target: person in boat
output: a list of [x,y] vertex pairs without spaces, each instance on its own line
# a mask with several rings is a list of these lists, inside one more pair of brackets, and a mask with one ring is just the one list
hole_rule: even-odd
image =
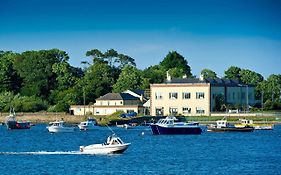
[[106,145],[107,143],[107,145],[110,144],[111,139],[112,141],[112,136],[109,136],[107,139]]

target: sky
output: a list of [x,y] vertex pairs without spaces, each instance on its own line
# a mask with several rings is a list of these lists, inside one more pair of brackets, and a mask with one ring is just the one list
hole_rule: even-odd
[[187,59],[193,75],[199,76],[201,70],[205,68],[215,71],[219,77],[224,76],[224,71],[233,66],[252,70],[261,74],[266,78],[272,74],[281,74],[281,0],[159,0],[29,0],[0,0],[0,50],[8,51],[21,52],[28,50],[36,50],[57,48],[66,51],[70,57],[69,63],[76,67],[82,67],[81,61],[91,61],[90,57],[84,56],[87,51],[93,49],[98,49],[104,52],[112,48],[119,52],[130,56],[134,58],[139,69],[144,69],[153,65],[159,64],[170,51],[176,51]]

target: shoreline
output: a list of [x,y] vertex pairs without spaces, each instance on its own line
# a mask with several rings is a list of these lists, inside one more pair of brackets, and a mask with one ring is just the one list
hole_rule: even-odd
[[[82,116],[66,114],[39,114],[33,113],[35,114],[25,114],[17,115],[16,118],[19,121],[28,121],[35,124],[47,124],[54,121],[63,119],[66,123],[74,124],[78,124],[83,121],[87,120],[88,116]],[[216,123],[216,119],[211,117],[209,118],[204,116],[203,120],[196,120],[196,122],[198,122],[203,125],[212,124]],[[275,120],[261,120],[256,121],[254,120],[255,123],[264,123],[277,124],[281,124],[281,120],[275,118]],[[108,117],[93,116],[89,116],[91,117],[97,120],[98,125]],[[132,123],[137,119],[141,119],[141,117],[139,118],[133,118],[130,120],[124,120],[120,119],[119,122]],[[0,123],[5,123],[5,119],[7,115],[1,115],[0,118]],[[229,120],[228,122],[233,124],[234,123],[239,123],[238,120]],[[144,122],[145,118],[143,118],[136,123],[139,123]],[[246,117],[250,119],[252,118],[250,117]],[[268,118],[264,117],[264,119]],[[191,120],[189,121],[193,121],[195,120]],[[109,123],[107,124],[110,124],[110,120]],[[111,120],[114,121],[116,120]]]

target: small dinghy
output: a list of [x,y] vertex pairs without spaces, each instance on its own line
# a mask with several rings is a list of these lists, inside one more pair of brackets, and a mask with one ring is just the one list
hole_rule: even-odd
[[112,134],[112,135],[108,137],[106,142],[101,144],[94,144],[86,146],[80,146],[80,152],[87,154],[119,154],[124,152],[128,147],[131,143],[125,143],[118,137],[114,134]]

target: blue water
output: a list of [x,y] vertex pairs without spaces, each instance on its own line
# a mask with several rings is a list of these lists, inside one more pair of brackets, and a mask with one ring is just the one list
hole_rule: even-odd
[[[281,174],[280,161],[281,163],[281,126],[277,126],[271,131],[255,131],[252,133],[215,133],[203,132],[202,135],[176,135],[172,136],[164,135],[160,135],[156,136],[152,135],[148,127],[138,127],[135,129],[111,128],[126,142],[131,142],[130,148],[120,155],[85,155],[77,154],[80,145],[87,145],[95,143],[102,143],[111,132],[106,127],[96,131],[80,132],[51,134],[46,131],[46,125],[37,125],[28,130],[6,130],[5,126],[0,126],[0,175],[17,174],[36,175],[40,174],[47,175],[62,174],[66,175],[109,174],[187,174]],[[144,135],[140,134],[144,131]]]

